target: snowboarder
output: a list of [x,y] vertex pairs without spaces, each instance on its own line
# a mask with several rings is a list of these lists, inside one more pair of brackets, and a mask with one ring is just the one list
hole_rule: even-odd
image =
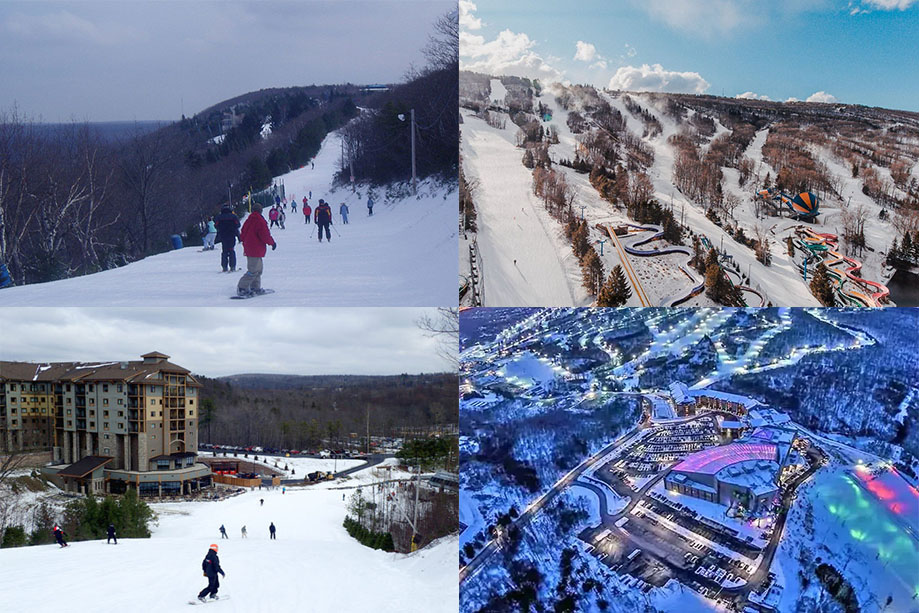
[[316,208],[315,217],[316,217],[315,221],[318,226],[318,234],[319,242],[322,243],[322,237],[323,229],[325,230],[327,241],[331,241],[330,226],[332,222],[332,214],[331,207],[322,199],[319,200],[320,205]]
[[111,544],[110,543],[113,539],[115,544],[117,545],[116,531],[114,525],[110,523],[107,529],[107,544]]
[[245,539],[246,537],[247,539],[247,532],[245,524],[241,529],[241,538]]
[[215,240],[217,233],[214,218],[210,217],[206,223],[207,232],[204,237],[204,241],[203,250],[214,250],[215,246]]
[[227,535],[225,527],[221,525],[219,530],[221,534],[221,538],[224,539],[228,539],[228,535]]
[[349,224],[348,220],[349,208],[343,201],[340,206],[340,214],[342,218],[342,223],[345,225]]
[[305,219],[305,223],[309,225],[312,212],[311,207],[307,203],[306,197],[304,198],[304,202],[302,210]]
[[225,577],[225,573],[221,567],[217,553],[218,549],[218,544],[211,544],[207,554],[202,563],[203,574],[208,578],[208,586],[201,591],[198,596],[198,600],[202,602],[206,602],[206,595],[215,600],[218,599],[217,592],[219,588],[219,584],[218,573]]
[[217,240],[222,244],[221,265],[223,272],[231,272],[236,270],[236,262],[235,245],[239,236],[240,222],[229,206],[224,206],[219,214],[215,219],[215,223],[217,231]]
[[65,534],[63,530],[60,526],[55,524],[53,528],[53,534],[56,541],[62,548],[68,546],[64,539]]
[[260,204],[253,204],[252,211],[243,226],[240,234],[240,238],[244,248],[244,254],[247,259],[247,273],[238,281],[237,295],[245,297],[261,293],[261,277],[263,269],[263,259],[266,253],[266,246],[271,245],[273,251],[278,245],[271,235],[267,224],[261,214],[262,208]]
[[272,521],[269,527],[270,537],[271,540],[276,540],[276,530],[275,526]]
[[277,207],[273,206],[269,212],[270,227],[274,227],[279,225],[279,211]]
[[373,205],[374,203],[372,197],[368,197],[367,205],[368,211],[368,216],[372,216]]

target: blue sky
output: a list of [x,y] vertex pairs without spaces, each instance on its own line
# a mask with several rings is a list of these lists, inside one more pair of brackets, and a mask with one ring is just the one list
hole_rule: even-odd
[[461,28],[461,67],[494,74],[511,74],[625,89],[770,97],[773,101],[793,99],[851,103],[919,111],[919,0],[582,0],[572,3],[542,0],[460,0]]
[[399,82],[412,64],[421,67],[425,62],[422,52],[436,18],[456,8],[456,0],[129,0],[1,0],[0,5],[0,113],[16,105],[20,113],[44,122],[139,120],[178,120],[183,111],[189,116],[223,100],[262,88],[315,84]]

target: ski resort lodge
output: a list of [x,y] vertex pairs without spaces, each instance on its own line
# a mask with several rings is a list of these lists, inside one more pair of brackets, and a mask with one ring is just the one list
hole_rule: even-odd
[[0,451],[50,451],[52,465],[42,470],[65,490],[89,493],[123,493],[128,486],[136,488],[139,494],[157,496],[187,493],[211,485],[211,471],[206,465],[196,463],[198,435],[197,392],[200,385],[187,369],[169,362],[169,356],[155,351],[141,356],[141,361],[93,363],[46,363],[0,362]]

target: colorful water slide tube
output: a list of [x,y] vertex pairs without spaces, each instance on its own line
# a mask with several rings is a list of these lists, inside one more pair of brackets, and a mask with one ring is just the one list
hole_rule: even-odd
[[796,215],[803,218],[815,218],[819,213],[819,198],[811,192],[802,192],[794,196],[779,191],[774,189],[765,189],[757,192],[757,197],[767,202],[784,205]]
[[837,251],[837,236],[833,234],[818,233],[804,226],[798,226],[795,230],[798,240],[798,246],[811,252],[818,262],[823,262],[832,278],[836,281],[839,294],[848,303],[860,306],[879,307],[888,301],[890,292],[888,288],[882,284],[864,279],[857,274],[862,269],[862,263]]
[[627,224],[631,227],[643,231],[652,231],[652,235],[629,246],[622,245],[626,252],[639,257],[651,257],[672,254],[681,254],[687,256],[684,262],[679,265],[679,269],[689,278],[692,285],[688,292],[665,298],[663,304],[667,306],[677,306],[697,295],[704,290],[704,279],[698,277],[689,264],[693,256],[692,250],[688,248],[679,246],[669,246],[659,249],[641,250],[636,248],[659,239],[663,236],[663,228],[658,225],[641,226],[632,224]]

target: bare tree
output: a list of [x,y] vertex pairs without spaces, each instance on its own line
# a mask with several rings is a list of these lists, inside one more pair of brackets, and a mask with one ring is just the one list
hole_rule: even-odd
[[452,365],[454,370],[458,370],[459,364],[459,309],[455,307],[437,307],[437,316],[423,315],[416,323],[420,329],[424,331],[426,335],[435,338],[439,341],[438,354]]

